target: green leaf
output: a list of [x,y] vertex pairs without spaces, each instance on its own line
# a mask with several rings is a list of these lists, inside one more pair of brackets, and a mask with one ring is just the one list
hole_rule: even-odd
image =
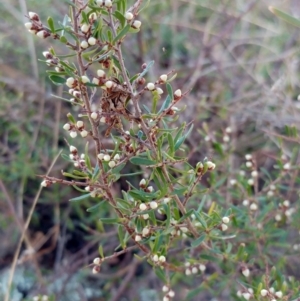
[[91,162],[89,156],[89,151],[88,147],[89,143],[87,141],[85,148],[85,158],[84,156],[85,160],[85,163],[89,171],[93,171],[92,170]]
[[168,94],[170,97],[170,99],[173,99],[173,91],[172,86],[168,83],[166,83],[166,86]]
[[160,109],[158,113],[159,114],[169,107],[171,103],[172,98],[168,95],[164,101],[161,108]]
[[91,193],[87,193],[89,194],[81,195],[81,196],[70,199],[68,200],[71,202],[77,202],[88,198],[88,196],[89,198]]
[[120,173],[121,170],[125,167],[126,163],[126,162],[119,165],[111,170],[112,174],[116,174],[115,175]]
[[174,145],[174,143],[172,135],[169,133],[167,134],[169,149],[169,153],[168,151],[169,156],[173,157],[174,155],[175,150]]
[[167,283],[167,280],[165,275],[164,270],[163,270],[160,268],[155,268],[154,270],[156,275],[163,283]]
[[176,141],[175,146],[175,150],[178,150],[182,144],[191,132],[194,126],[193,123],[190,128],[187,132],[186,134],[185,134]]
[[271,7],[270,5],[269,10],[278,17],[282,19],[286,22],[300,28],[300,20],[288,14],[287,13],[272,6]]
[[55,30],[53,18],[49,17],[48,16],[47,23],[48,21],[48,25],[52,33],[55,33]]
[[131,26],[129,25],[131,24],[127,24],[118,34],[114,39],[112,42],[113,44],[122,39],[128,32]]
[[49,77],[52,82],[56,85],[61,85],[65,84],[66,80],[65,78],[55,75],[50,75]]
[[109,31],[108,29],[107,34],[108,40],[111,44],[113,40],[113,35],[110,29]]
[[81,11],[81,15],[84,22],[83,23],[89,24],[89,20],[87,14],[86,15],[85,11]]
[[103,246],[101,244],[98,249],[98,251],[100,255],[101,258],[104,258]]
[[139,79],[143,77],[149,70],[154,64],[154,61],[150,61],[147,65],[145,69],[143,71],[138,77],[137,79]]
[[205,230],[206,228],[207,230],[207,225],[205,221],[197,211],[194,211],[194,215],[195,214],[197,220],[201,223]]
[[60,42],[63,42],[61,43],[66,44],[68,41],[66,37],[64,36],[60,36]]
[[122,219],[120,218],[100,218],[100,221],[105,224],[117,224],[122,222]]
[[86,209],[87,212],[93,212],[98,210],[100,206],[101,207],[105,202],[105,200],[102,201],[93,206]]
[[191,243],[191,247],[193,248],[197,247],[205,240],[206,236],[206,234],[202,234],[202,235]]
[[118,225],[118,235],[120,243],[123,249],[127,248],[126,247],[126,242],[125,244],[124,238],[125,238],[123,225]]
[[156,164],[156,162],[152,160],[146,158],[140,157],[139,157],[135,156],[137,157],[132,157],[130,160],[131,163],[135,165],[152,165]]
[[65,154],[62,153],[61,156],[64,160],[71,162],[75,162],[72,160],[71,160],[69,156]]

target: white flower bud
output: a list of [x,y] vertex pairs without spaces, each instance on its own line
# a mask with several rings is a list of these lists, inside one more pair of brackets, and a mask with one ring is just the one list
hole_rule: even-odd
[[142,21],[136,20],[132,23],[132,27],[136,29],[139,29],[140,28],[142,23],[140,22]]
[[106,154],[101,153],[96,156],[101,160],[103,160],[103,159],[105,155]]
[[125,19],[129,21],[131,21],[133,18],[134,17],[132,13],[130,12],[126,12],[125,15]]
[[71,145],[70,148],[69,148],[71,153],[75,152],[76,154],[77,152],[77,148]]
[[114,157],[115,162],[116,161],[119,161],[120,159],[120,155],[118,154],[117,153]]
[[147,86],[146,86],[149,91],[151,91],[155,89],[155,85],[152,83],[148,83]]
[[248,161],[246,163],[246,167],[251,168],[253,166],[252,162]]
[[110,0],[105,0],[105,4],[104,2],[105,7],[109,8],[112,7],[112,1]]
[[102,116],[100,119],[101,124],[102,123],[106,123],[106,117]]
[[163,301],[170,301],[169,297],[168,296],[164,296],[163,299]]
[[165,292],[165,293],[169,291],[169,287],[165,285],[162,287],[162,291]]
[[44,180],[45,181],[42,181],[40,185],[43,187],[48,187],[48,181]]
[[71,131],[70,134],[71,138],[76,138],[77,136],[77,132],[75,131]]
[[136,235],[135,237],[135,241],[138,242],[142,240],[142,237],[140,235]]
[[147,205],[145,203],[141,203],[139,206],[139,208],[142,212],[143,211],[147,210]]
[[91,187],[90,186],[86,186],[85,189],[85,190],[89,192],[90,190],[91,192]]
[[108,89],[112,88],[112,87],[114,83],[111,81],[107,81],[106,80],[105,85]]
[[252,203],[249,208],[251,209],[249,210],[255,211],[259,208],[258,207],[256,203]]
[[246,277],[249,277],[250,273],[250,270],[247,268],[242,270],[242,274]]
[[290,163],[286,163],[285,165],[284,163],[283,169],[285,170],[289,170],[290,168]]
[[225,216],[222,218],[222,222],[225,224],[228,224],[230,221],[229,217]]
[[33,12],[29,12],[28,14],[30,19],[39,19],[39,17],[37,13]]
[[197,267],[193,267],[192,270],[192,274],[197,274],[198,272],[198,271]]
[[249,300],[251,296],[251,294],[247,292],[243,293],[242,292],[242,296],[247,300]]
[[228,135],[224,135],[223,138],[223,142],[229,142],[230,141],[230,137]]
[[283,203],[283,206],[288,207],[290,206],[290,204],[289,200],[285,200]]
[[158,206],[157,202],[155,201],[151,201],[150,204],[151,209],[156,209]]
[[76,80],[72,77],[68,78],[66,81],[66,85],[71,88],[72,88],[75,81]]
[[254,180],[252,179],[250,179],[247,181],[248,185],[253,186],[254,184]]
[[245,206],[248,206],[249,204],[249,200],[243,200],[243,203],[241,203]]
[[153,186],[149,186],[147,189],[149,193],[150,191],[150,193],[154,191],[154,190]]
[[283,297],[283,293],[281,291],[277,291],[275,294],[275,296],[281,299]]
[[148,227],[144,227],[146,228],[143,228],[142,232],[142,236],[144,236],[144,237],[148,235],[150,232],[149,228]]
[[174,96],[177,98],[180,98],[182,95],[182,91],[179,89],[178,89],[174,92]]
[[222,231],[226,231],[228,228],[228,226],[227,225],[222,223],[221,225],[221,229]]
[[204,272],[206,270],[206,266],[204,264],[200,264],[199,266],[199,270],[202,272]]
[[165,204],[169,203],[171,199],[172,198],[166,197],[168,198],[164,198],[163,201]]
[[98,71],[97,69],[97,73],[98,77],[102,78],[105,77],[105,72],[103,70],[99,69]]
[[87,24],[83,24],[81,27],[81,31],[84,33],[87,33],[89,31],[90,27],[91,26]]
[[48,36],[48,32],[44,30],[41,30],[36,33],[36,35],[40,38],[44,39],[45,38]]
[[89,20],[96,20],[97,19],[97,15],[94,11],[94,13],[91,13],[89,16]]
[[86,83],[90,82],[89,78],[87,76],[83,75],[82,77],[81,75],[81,79],[83,83]]
[[255,170],[251,172],[251,176],[254,178],[256,178],[258,176],[258,172]]
[[170,290],[168,294],[170,298],[173,298],[175,296],[175,292],[172,290]]
[[249,161],[250,160],[252,160],[252,155],[250,154],[246,154],[245,157],[245,159]]
[[163,263],[166,261],[166,257],[162,255],[159,257],[159,261]]
[[116,165],[115,161],[110,161],[108,164],[110,168],[114,168]]
[[163,94],[163,90],[161,88],[157,87],[156,90],[159,95]]
[[64,123],[63,129],[67,131],[69,131],[71,127],[72,126],[68,123],[66,123],[65,125]]
[[89,45],[87,41],[85,41],[85,40],[80,43],[81,48],[85,49],[88,48]]
[[146,181],[147,180],[143,179],[139,182],[139,186],[141,187],[145,187],[146,183]]
[[236,179],[231,179],[230,181],[230,185],[234,186],[237,182]]
[[274,287],[272,287],[268,290],[273,294],[275,293],[275,291]]
[[99,265],[101,263],[101,259],[98,257],[94,259],[93,262],[94,264]]
[[164,74],[160,76],[160,80],[163,82],[166,82],[168,77],[166,74]]
[[262,297],[263,295],[263,297],[267,296],[268,292],[266,289],[262,289],[260,293]]
[[282,216],[280,214],[276,214],[275,216],[275,220],[279,222],[280,221],[282,220]]
[[97,40],[93,37],[90,37],[88,40],[88,44],[92,46],[95,45]]
[[216,166],[213,162],[209,161],[207,163],[208,170],[214,170]]
[[96,112],[92,112],[91,117],[92,119],[96,120],[98,117],[98,113]]
[[152,260],[155,262],[158,262],[159,260],[159,258],[157,254],[156,254],[152,256]]
[[143,214],[142,216],[144,220],[150,219],[149,218],[149,214]]
[[99,85],[100,82],[98,78],[93,78],[92,83],[98,85]]
[[82,130],[80,133],[80,134],[83,138],[87,137],[88,133],[86,130]]
[[49,299],[47,295],[43,295],[41,301],[49,301]]
[[34,296],[33,299],[33,301],[39,301],[39,296]]
[[107,162],[110,161],[111,158],[110,155],[106,154],[107,155],[104,155],[103,159],[105,159],[103,160]]
[[30,22],[26,22],[25,25],[25,27],[29,30],[31,30],[33,26],[34,25]]
[[83,121],[79,120],[80,121],[77,121],[76,125],[78,128],[82,128],[84,125]]
[[186,269],[185,272],[185,273],[187,276],[191,275],[191,270],[190,269]]
[[232,129],[229,127],[228,126],[225,130],[225,132],[229,134],[232,133]]

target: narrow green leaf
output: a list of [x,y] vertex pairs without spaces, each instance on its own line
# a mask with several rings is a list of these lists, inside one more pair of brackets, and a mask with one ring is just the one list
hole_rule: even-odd
[[171,134],[169,132],[167,135],[168,140],[169,152],[168,151],[169,156],[173,157],[174,155],[175,150],[173,138]]
[[147,65],[145,69],[144,69],[142,73],[140,73],[140,76],[139,74],[138,79],[143,77],[150,69],[154,64],[154,61],[150,61]]
[[114,44],[115,43],[123,38],[128,32],[131,26],[130,24],[127,24],[118,34],[114,39],[112,43]]
[[135,156],[137,157],[132,157],[130,160],[131,163],[135,165],[152,165],[156,164],[156,162],[152,160],[146,158],[140,157],[139,157]]
[[122,222],[122,219],[118,218],[100,218],[100,221],[105,224],[117,224]]
[[98,251],[100,255],[101,258],[104,258],[103,246],[101,244],[98,249]]
[[205,221],[198,212],[194,210],[194,214],[195,214],[197,220],[201,223],[205,230],[206,228],[207,230],[207,225]]
[[77,202],[88,198],[89,196],[90,198],[90,193],[87,194],[83,195],[81,195],[81,196],[70,199],[68,200],[71,202]]
[[68,41],[66,37],[64,36],[60,36],[60,42],[63,42],[61,43],[66,44]]
[[168,83],[166,83],[166,86],[168,94],[170,97],[170,99],[173,99],[173,91],[172,86]]
[[286,22],[300,28],[300,20],[288,14],[287,13],[272,6],[271,7],[270,5],[269,10],[278,17],[282,19]]
[[105,202],[105,200],[102,201],[93,206],[86,209],[87,212],[93,212],[98,210],[100,206],[101,207]]
[[48,17],[47,21],[48,23],[48,25],[52,33],[55,33],[55,29],[54,22],[52,17]]
[[172,98],[168,95],[164,101],[161,108],[160,109],[158,113],[159,114],[169,107],[171,103]]
[[194,126],[193,123],[190,128],[187,132],[186,134],[185,134],[176,141],[174,149],[175,147],[175,150],[178,150],[182,144],[191,132]]
[[205,240],[206,236],[206,234],[202,234],[202,235],[191,243],[191,247],[193,248],[197,247]]
[[55,75],[50,75],[49,77],[52,82],[56,85],[61,85],[65,84],[66,80],[65,78]]

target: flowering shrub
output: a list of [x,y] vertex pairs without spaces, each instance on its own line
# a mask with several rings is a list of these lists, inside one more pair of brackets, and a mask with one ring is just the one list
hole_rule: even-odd
[[[91,198],[95,200],[95,205],[86,211],[98,211],[100,222],[116,228],[119,242],[112,254],[104,254],[103,245],[99,246],[99,255],[92,263],[92,272],[97,275],[108,260],[134,250],[136,258],[146,260],[162,282],[162,299],[168,301],[178,296],[174,286],[182,280],[190,290],[176,300],[191,300],[201,292],[214,290],[217,296],[224,293],[232,299],[261,300],[287,300],[298,297],[299,282],[286,273],[283,249],[290,246],[286,241],[287,225],[299,230],[294,218],[297,207],[293,196],[287,200],[286,188],[297,174],[288,158],[279,156],[272,175],[261,166],[256,155],[247,154],[240,170],[231,172],[231,177],[223,173],[231,140],[232,129],[227,126],[222,137],[211,135],[209,129],[203,129],[204,143],[219,153],[211,160],[205,158],[192,166],[188,161],[188,149],[183,145],[193,129],[192,123],[174,123],[183,109],[177,108],[188,96],[188,92],[175,88],[170,84],[177,74],[173,71],[160,75],[151,82],[145,78],[155,62],[144,63],[137,74],[130,74],[123,56],[122,46],[126,38],[142,29],[142,22],[138,20],[142,4],[141,0],[128,7],[126,1],[92,0],[85,3],[75,0],[70,7],[71,14],[57,28],[52,18],[48,18],[48,26],[44,25],[37,13],[29,12],[29,22],[24,24],[30,32],[41,38],[59,40],[70,52],[66,55],[60,55],[52,48],[44,52],[45,62],[51,69],[47,73],[54,84],[67,86],[65,101],[79,110],[78,116],[70,112],[63,128],[69,135],[67,141],[69,152],[61,156],[73,165],[72,172],[62,172],[63,178],[43,176],[42,187],[48,187],[54,184],[72,186],[81,194],[69,201],[76,202]],[[127,188],[118,193],[114,193],[113,186],[122,178],[127,178]],[[109,215],[102,215],[101,208],[105,203],[110,207]],[[114,145],[109,147],[103,142],[105,138],[110,138]],[[298,244],[294,244],[290,254],[298,250]],[[85,144],[85,150],[81,151],[82,140]],[[184,278],[177,275],[198,276]],[[123,172],[128,169],[135,170],[131,173]],[[216,166],[213,160],[217,160],[221,163]]]

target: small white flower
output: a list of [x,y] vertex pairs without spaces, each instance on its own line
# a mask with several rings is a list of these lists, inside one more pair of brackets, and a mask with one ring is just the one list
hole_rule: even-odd
[[134,17],[132,13],[130,12],[126,12],[125,15],[125,19],[129,21],[131,21],[133,18]]
[[76,159],[74,158],[76,157],[72,154],[69,154],[69,158],[72,160]]
[[103,115],[100,119],[101,124],[102,123],[106,123],[106,119]]
[[268,290],[273,294],[275,293],[275,291],[274,287],[272,287]]
[[228,228],[228,226],[227,225],[222,223],[221,226],[222,231],[226,231]]
[[141,187],[144,187],[146,184],[146,180],[143,178],[139,183],[140,188]]
[[198,272],[198,271],[197,267],[193,267],[192,270],[192,274],[197,274]]
[[248,293],[249,291],[252,295],[254,292],[254,290],[252,288],[248,288]]
[[271,190],[270,189],[267,193],[268,198],[269,197],[272,197],[274,194],[275,193]]
[[190,267],[191,265],[191,263],[189,262],[185,262],[185,267]]
[[142,23],[140,22],[142,21],[136,20],[132,23],[132,27],[136,29],[139,29],[140,28]]
[[251,161],[247,161],[246,163],[246,167],[249,168],[251,168],[253,165]]
[[241,203],[245,206],[248,206],[249,204],[249,200],[243,200],[243,203]]
[[190,269],[186,269],[185,272],[185,273],[187,276],[191,275],[191,270]]
[[98,85],[99,85],[100,82],[98,78],[93,78],[92,83]]
[[44,181],[42,181],[40,185],[43,187],[48,187],[48,183],[45,179]]
[[142,236],[144,236],[144,237],[148,235],[150,232],[149,228],[148,227],[144,227],[142,231]]
[[80,121],[77,121],[76,125],[78,128],[82,128],[84,125],[83,121],[79,120]]
[[110,161],[108,164],[110,168],[114,168],[116,165],[115,161]]
[[89,45],[87,41],[83,40],[80,44],[81,48],[85,49],[88,48]]
[[103,160],[107,162],[110,161],[111,158],[110,155],[106,154],[107,155],[104,155],[103,159],[105,159]]
[[165,285],[162,287],[162,291],[164,292],[168,292],[169,291],[169,287]]
[[244,170],[240,170],[239,173],[240,176],[244,177],[245,175],[246,174]]
[[166,257],[162,255],[159,257],[159,261],[162,262],[162,263],[166,261]]
[[275,217],[276,222],[277,221],[281,221],[282,220],[282,216],[280,214],[276,214]]
[[91,26],[87,24],[83,24],[81,27],[81,31],[84,33],[87,33],[89,31],[90,27]]
[[118,154],[117,153],[114,157],[115,162],[116,161],[119,161],[120,159],[120,155]]
[[68,123],[66,123],[63,127],[64,130],[69,131],[71,127],[72,126]]
[[289,170],[290,168],[290,163],[285,163],[283,167],[284,170]]
[[146,189],[150,192],[153,192],[154,190],[153,186],[150,186]]
[[92,46],[95,45],[97,40],[93,37],[90,37],[88,40],[88,44]]
[[156,209],[158,206],[157,202],[155,201],[151,201],[150,204],[151,209]]
[[90,190],[91,192],[91,187],[90,186],[86,186],[85,189],[85,190],[89,192]]
[[71,153],[75,152],[76,154],[77,152],[77,148],[71,145],[70,148],[69,148]]
[[144,220],[150,219],[149,218],[149,214],[143,214],[142,216]]
[[105,85],[108,89],[112,88],[113,84],[113,82],[111,81],[107,81],[106,80]]
[[83,83],[86,83],[90,82],[89,78],[87,76],[83,75],[82,77],[81,75],[81,79]]
[[252,160],[252,155],[250,154],[246,154],[245,157],[245,159],[249,161],[250,160]]
[[170,301],[169,297],[168,296],[164,296],[163,299],[163,301]]
[[231,127],[227,127],[225,130],[225,132],[229,134],[233,132],[232,131]]
[[168,198],[164,198],[163,201],[165,204],[169,203],[171,200],[171,198],[167,197]]
[[96,20],[97,19],[97,15],[95,12],[89,15],[89,20]]
[[272,184],[270,186],[270,190],[272,190],[272,191],[276,190],[276,186]]
[[229,142],[230,141],[230,137],[228,135],[224,135],[223,138],[224,143],[225,142]]
[[258,207],[256,203],[252,203],[249,208],[251,209],[249,210],[255,211],[259,208]]
[[41,301],[48,301],[49,299],[47,295],[43,295]]
[[242,296],[247,300],[249,300],[251,298],[251,294],[247,292],[243,293],[242,292]]
[[237,180],[235,179],[231,179],[230,181],[230,185],[234,186],[237,182]]
[[268,291],[266,289],[262,289],[260,292],[261,296],[265,297],[266,295],[267,297]]
[[72,77],[68,78],[66,81],[66,85],[71,88],[72,88],[73,85],[75,81],[76,80]]
[[168,294],[169,296],[169,297],[173,298],[175,296],[175,292],[172,290],[170,290]]
[[33,301],[39,301],[39,296],[34,296],[33,299]]
[[99,265],[101,263],[101,259],[98,257],[94,259],[93,262],[94,264]]
[[38,14],[34,12],[29,12],[28,15],[30,19],[33,19],[38,18]]
[[199,264],[199,269],[202,273],[203,272],[206,270],[206,266],[203,264]]
[[112,7],[112,1],[110,0],[105,0],[105,5],[104,3],[105,7],[109,8]]
[[161,88],[157,87],[156,90],[159,95],[163,94],[163,90]]
[[156,254],[152,256],[152,260],[155,262],[158,262],[159,260],[159,258],[157,254]]
[[147,205],[145,203],[141,203],[139,206],[139,208],[142,212],[143,211],[147,210]]
[[207,163],[208,170],[214,170],[216,166],[213,162],[209,161]]
[[283,203],[283,204],[285,207],[289,207],[290,205],[290,201],[289,200],[285,200]]
[[281,291],[277,291],[275,294],[276,297],[281,298],[282,298],[283,294]]
[[174,96],[178,98],[180,98],[182,95],[182,91],[179,89],[178,89],[174,92]]
[[237,292],[237,296],[240,297],[242,297],[242,293],[239,289]]
[[242,270],[242,274],[246,277],[249,277],[250,273],[250,270],[247,268]]
[[253,186],[254,184],[254,180],[252,179],[250,179],[247,181],[248,185]]
[[97,112],[93,112],[91,115],[91,118],[95,120],[98,118],[98,113]]
[[26,21],[25,26],[28,30],[31,30],[33,25],[31,22],[27,22]]
[[136,235],[135,237],[135,241],[138,242],[142,240],[142,237],[140,235]]
[[225,216],[222,218],[222,222],[225,224],[228,224],[230,221],[229,217]]
[[188,228],[186,227],[180,227],[180,229],[183,233],[187,233],[188,232]]
[[152,83],[148,83],[147,85],[147,89],[150,91],[154,90],[155,89],[155,85]]
[[255,170],[251,172],[251,176],[254,178],[256,178],[258,176],[258,172]]
[[101,160],[103,160],[103,159],[105,155],[106,154],[101,153],[96,156]]
[[77,132],[75,131],[71,131],[70,134],[71,138],[76,138],[77,136]]
[[165,74],[163,74],[160,76],[160,80],[163,82],[166,82],[168,78],[169,77]]
[[209,141],[211,140],[210,136],[205,136],[204,140],[208,142]]
[[105,77],[105,72],[103,70],[99,69],[98,71],[97,69],[97,76],[101,78]]

